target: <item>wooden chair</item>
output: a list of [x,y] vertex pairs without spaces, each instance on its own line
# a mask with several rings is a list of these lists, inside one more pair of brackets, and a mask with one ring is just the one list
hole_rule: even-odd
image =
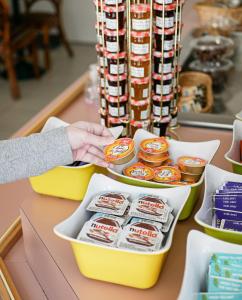
[[[35,27],[43,34],[43,38],[45,61],[45,65],[46,69],[49,69],[51,64],[50,60],[49,47],[49,34],[51,29],[56,28],[58,29],[59,34],[61,41],[65,47],[69,56],[71,57],[73,56],[73,52],[67,39],[62,22],[61,5],[61,0],[24,0],[25,4],[26,11],[26,15],[25,19],[30,25]],[[54,13],[42,12],[35,12],[31,11],[34,5],[42,1],[47,1],[51,3],[54,9]]]
[[9,8],[7,2],[4,0],[0,0],[0,58],[2,59],[7,72],[8,77],[10,84],[11,93],[14,99],[19,98],[20,96],[20,90],[17,81],[15,69],[14,65],[17,52],[22,49],[28,48],[29,49],[35,75],[36,78],[39,77],[38,57],[36,40],[37,32],[36,30],[23,25],[17,26],[11,26],[9,14]]

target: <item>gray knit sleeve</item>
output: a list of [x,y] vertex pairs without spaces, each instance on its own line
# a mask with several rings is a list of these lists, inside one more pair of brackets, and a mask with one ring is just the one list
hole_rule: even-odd
[[13,139],[0,141],[0,183],[5,183],[33,176],[39,175],[56,166],[69,164],[73,162],[72,150],[67,137],[66,128],[62,127],[63,128],[54,129],[44,133],[33,134],[27,137]]

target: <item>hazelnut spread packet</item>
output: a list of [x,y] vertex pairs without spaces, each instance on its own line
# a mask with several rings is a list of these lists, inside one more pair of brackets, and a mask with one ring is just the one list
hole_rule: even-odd
[[90,220],[101,223],[103,222],[105,223],[107,219],[111,221],[111,220],[115,222],[117,222],[117,227],[122,227],[124,225],[125,219],[125,218],[118,217],[113,215],[101,213],[95,213],[90,219]]
[[133,201],[131,205],[129,214],[133,217],[137,217],[141,218],[155,221],[163,223],[167,223],[169,215],[171,212],[171,208],[167,205],[166,200],[157,196],[153,195],[140,195],[138,198]]
[[[121,233],[118,240],[117,244],[118,248],[123,248],[136,250],[141,251],[147,251],[147,252],[159,250],[161,247],[164,236],[163,235],[160,231],[151,230],[152,226],[144,222],[144,223],[140,222],[139,226],[127,225]],[[147,229],[148,226],[150,229]]]
[[100,212],[108,214],[112,214],[118,216],[123,216],[126,210],[129,205],[128,197],[131,196],[127,193],[115,192],[103,192],[96,195],[89,204],[87,208],[87,210],[96,212]]
[[102,222],[96,222],[92,220],[87,221],[84,225],[77,238],[79,240],[90,242],[96,244],[101,244],[109,246],[115,246],[118,239],[118,237],[121,231],[121,229],[118,224],[118,222],[107,218],[103,218]]
[[[150,220],[148,220],[140,218],[132,218],[130,222],[130,225],[135,226],[139,226],[140,224],[146,224],[147,229],[148,228],[154,228],[151,230],[157,231],[161,231],[162,227],[163,227],[162,223],[157,222]],[[142,225],[144,226],[146,226],[144,225]]]

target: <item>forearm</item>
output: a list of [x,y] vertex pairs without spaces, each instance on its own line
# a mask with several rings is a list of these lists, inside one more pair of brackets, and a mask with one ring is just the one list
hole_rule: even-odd
[[56,166],[69,164],[73,162],[72,151],[70,146],[65,128],[58,128],[45,133],[31,135],[30,137],[11,139],[13,140],[0,141],[0,183],[5,183],[33,176],[39,175]]

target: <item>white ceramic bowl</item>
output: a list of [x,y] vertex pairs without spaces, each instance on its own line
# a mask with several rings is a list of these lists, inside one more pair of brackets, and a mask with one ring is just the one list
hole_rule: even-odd
[[194,300],[194,293],[206,292],[206,275],[208,271],[208,267],[210,258],[215,252],[225,253],[242,254],[242,246],[237,245],[218,240],[209,236],[198,231],[193,230],[189,233],[187,242],[186,257],[186,261],[184,274],[183,281],[178,300]]
[[211,208],[213,207],[212,196],[217,189],[226,181],[231,181],[242,182],[242,175],[240,175],[228,172],[221,169],[212,165],[207,165],[205,169],[205,191],[203,200],[202,205],[198,212],[196,213],[195,217],[195,221],[204,228],[205,232],[217,238],[225,240],[229,242],[233,242],[242,244],[242,232],[235,232],[222,229],[216,228],[212,226],[212,212]]

